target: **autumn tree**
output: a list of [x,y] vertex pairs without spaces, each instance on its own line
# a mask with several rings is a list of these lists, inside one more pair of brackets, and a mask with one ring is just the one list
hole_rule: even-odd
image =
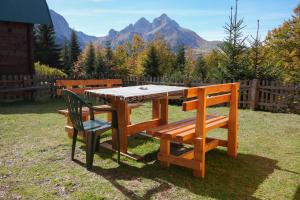
[[205,55],[204,56],[204,60],[206,64],[208,71],[208,77],[209,79],[218,80],[223,80],[227,73],[226,68],[223,67],[224,59],[223,53],[222,55],[219,50],[212,50],[212,51]]
[[190,47],[187,51],[187,53],[185,59],[185,63],[183,72],[184,76],[185,79],[190,81],[191,80],[195,78],[195,67],[196,62],[194,56],[193,51]]
[[204,59],[204,58],[203,54],[199,54],[197,60],[196,59],[195,70],[195,75],[203,80],[202,81],[202,82],[206,82],[208,78],[208,68]]
[[107,73],[105,60],[105,47],[104,49],[101,45],[97,44],[95,45],[94,45],[96,57],[95,70],[95,75],[98,77],[100,77]]
[[300,81],[300,3],[294,10],[294,14],[291,19],[285,21],[282,25],[268,33],[266,40],[266,44],[267,54],[267,60],[270,64],[275,66],[283,70],[283,80],[287,82]]

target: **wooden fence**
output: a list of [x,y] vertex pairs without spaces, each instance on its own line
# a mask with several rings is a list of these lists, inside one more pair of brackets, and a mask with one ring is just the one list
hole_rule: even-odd
[[[255,80],[243,80],[239,81],[241,84],[239,102],[239,108],[277,112],[287,112],[300,113],[300,83],[294,84],[283,84],[278,82],[253,79]],[[1,93],[1,89],[3,91],[8,88],[17,88],[37,86],[38,89],[34,90],[34,96],[37,98],[52,98],[56,97],[56,90],[55,81],[58,79],[54,77],[36,76],[15,75],[13,76],[8,75],[4,76],[0,76],[0,100],[11,101],[24,99],[24,96],[32,95],[32,93],[25,90],[18,92],[11,92]],[[121,78],[124,86],[143,85],[149,84],[162,85],[187,86],[200,86],[221,83],[232,82],[234,81],[216,81],[203,83],[202,81],[192,81],[188,82],[183,80],[171,80],[166,77],[108,77],[111,78]]]

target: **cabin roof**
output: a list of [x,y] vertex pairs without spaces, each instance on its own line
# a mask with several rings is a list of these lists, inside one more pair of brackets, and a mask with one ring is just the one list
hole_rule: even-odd
[[3,0],[2,2],[1,0],[0,13],[0,21],[15,22],[27,23],[34,24],[38,24],[53,25],[51,18],[46,0]]

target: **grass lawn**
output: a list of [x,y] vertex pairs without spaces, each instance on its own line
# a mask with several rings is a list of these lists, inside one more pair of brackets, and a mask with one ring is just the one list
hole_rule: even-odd
[[[85,169],[85,144],[81,142],[77,143],[76,158],[79,162],[71,162],[70,156],[71,141],[64,132],[65,118],[57,113],[58,108],[65,108],[61,99],[44,101],[4,104],[0,104],[0,199],[182,199],[300,199],[300,115],[262,112],[256,112],[248,110],[239,110],[239,144],[238,159],[233,159],[226,156],[226,149],[220,148],[207,153],[206,176],[204,180],[193,177],[191,169],[172,166],[168,169],[162,168],[155,159],[159,144],[156,140],[139,136],[130,139],[130,151],[145,156],[145,162],[137,162],[121,156],[122,163],[119,167],[116,161],[116,155],[102,148],[95,156],[94,171],[90,172]],[[133,122],[139,121],[150,118],[150,103],[133,111]],[[169,106],[170,121],[182,119],[192,116],[192,112],[182,112],[180,106]],[[213,108],[208,111],[214,113],[224,113],[227,108]],[[224,129],[213,133],[223,137],[227,134]],[[103,137],[109,137],[110,133],[106,133]]]

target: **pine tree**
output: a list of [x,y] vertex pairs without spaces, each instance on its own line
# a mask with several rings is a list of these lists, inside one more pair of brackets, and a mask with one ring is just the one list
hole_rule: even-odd
[[155,48],[153,45],[151,45],[148,50],[146,60],[145,58],[144,65],[145,73],[150,76],[155,77],[160,75],[159,70],[159,60],[156,49]]
[[184,67],[186,62],[185,53],[185,49],[184,44],[183,46],[182,44],[178,46],[178,48],[176,56],[176,60],[177,70],[180,70],[182,72],[184,71]]
[[106,64],[105,69],[105,73],[109,75],[112,75],[113,72],[116,72],[115,65],[114,67],[113,55],[113,51],[111,45],[111,40],[110,42],[109,40],[105,42],[105,66]]
[[74,64],[78,59],[81,52],[81,51],[78,40],[76,32],[73,30],[72,30],[70,42],[70,50],[71,64],[74,65]]
[[55,40],[55,32],[53,27],[51,26],[43,25],[39,25],[35,34],[35,40],[34,44],[36,45],[35,48],[35,62],[40,62],[40,63],[48,65],[52,67],[60,67],[59,57],[60,51],[60,49],[58,45],[56,45]]
[[208,77],[208,69],[206,63],[202,54],[200,54],[197,59],[196,63],[195,72],[196,75],[201,77],[202,81],[202,82],[206,82]]
[[85,64],[85,70],[87,74],[87,75],[92,76],[96,75],[95,74],[95,68],[96,60],[95,51],[94,47],[92,43],[90,43],[87,48],[88,48],[87,50],[87,54],[86,56],[84,66]]
[[63,71],[68,74],[72,73],[71,72],[72,65],[71,62],[70,51],[70,47],[69,43],[66,38],[64,41],[64,42],[61,52],[60,60],[62,67]]
[[229,18],[229,23],[226,23],[225,27],[225,31],[227,35],[222,45],[220,46],[221,52],[224,58],[224,62],[223,64],[226,69],[227,73],[225,78],[234,79],[238,79],[245,78],[248,72],[247,69],[248,65],[246,57],[246,53],[245,53],[247,49],[245,43],[246,37],[244,37],[242,31],[245,27],[243,24],[243,19],[238,19],[238,0],[236,0],[235,11],[233,14],[233,9],[231,6],[231,14]]

